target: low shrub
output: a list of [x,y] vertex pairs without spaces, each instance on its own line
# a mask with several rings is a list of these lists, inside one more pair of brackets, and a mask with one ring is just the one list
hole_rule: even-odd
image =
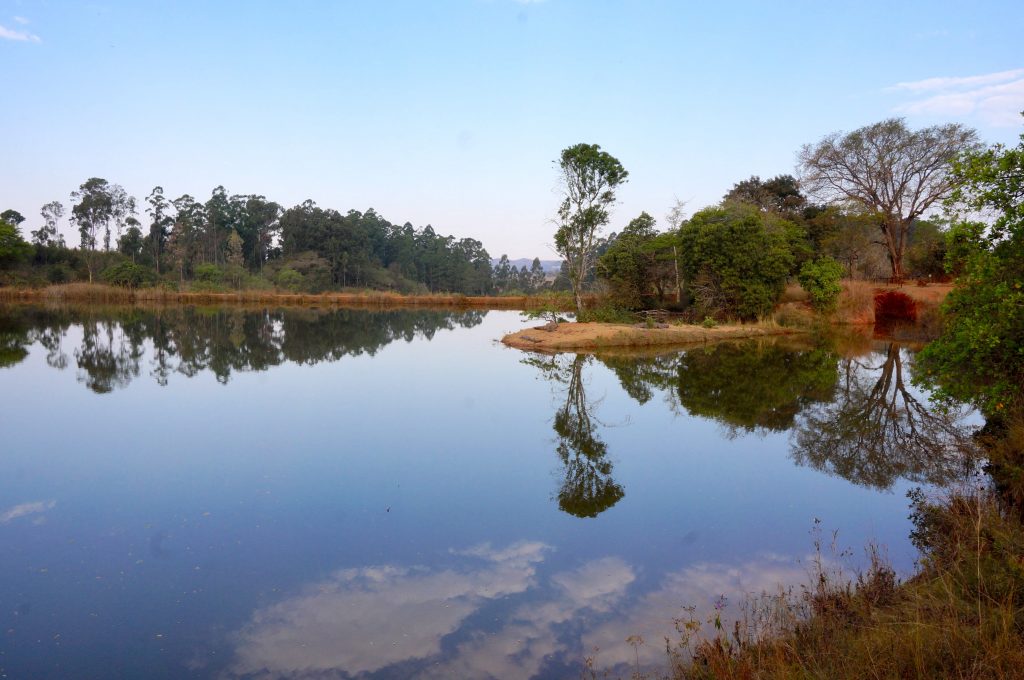
[[635,322],[635,317],[631,312],[620,307],[610,302],[605,301],[597,306],[584,310],[578,314],[578,321],[583,322],[614,323],[631,323]]
[[222,282],[224,278],[224,272],[218,265],[207,263],[195,265],[193,273],[194,281],[198,283],[211,284],[218,284]]
[[133,289],[153,285],[156,280],[156,274],[151,269],[126,260],[106,268],[100,275],[100,278],[107,283],[121,287]]
[[297,271],[286,266],[279,271],[275,279],[276,284],[280,287],[291,292],[298,292],[302,289],[305,277]]
[[917,321],[918,312],[915,300],[904,293],[892,290],[883,290],[876,293],[874,297],[875,315],[876,323],[909,322]]
[[844,267],[830,257],[824,257],[819,259],[806,261],[802,266],[798,275],[798,280],[802,288],[809,294],[812,306],[819,312],[830,312],[835,311],[842,288],[840,284],[844,271]]

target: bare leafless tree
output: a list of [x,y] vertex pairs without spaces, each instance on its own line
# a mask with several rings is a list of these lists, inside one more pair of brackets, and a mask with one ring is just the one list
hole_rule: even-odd
[[894,279],[902,281],[904,255],[912,225],[934,205],[948,196],[954,187],[949,162],[964,152],[978,149],[980,145],[975,131],[958,124],[934,126],[915,131],[910,130],[903,119],[889,119],[845,134],[838,132],[828,135],[816,144],[805,145],[798,155],[802,187],[822,201],[851,201],[879,215],[881,242],[887,249]]

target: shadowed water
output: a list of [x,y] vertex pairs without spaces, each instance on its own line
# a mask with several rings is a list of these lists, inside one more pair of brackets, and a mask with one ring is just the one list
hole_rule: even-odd
[[[893,343],[863,341],[859,347],[819,341],[729,343],[652,356],[529,355],[494,342],[526,323],[514,312],[70,308],[0,306],[0,673],[12,677],[294,678],[359,677],[575,677],[585,655],[609,668],[659,660],[683,606],[710,612],[723,595],[733,613],[745,595],[806,581],[816,519],[853,553],[853,568],[868,541],[885,545],[898,570],[912,568],[906,491],[918,484],[942,486],[970,473],[966,413],[937,414],[910,384],[914,353]],[[633,634],[646,640],[637,651],[625,639]]]

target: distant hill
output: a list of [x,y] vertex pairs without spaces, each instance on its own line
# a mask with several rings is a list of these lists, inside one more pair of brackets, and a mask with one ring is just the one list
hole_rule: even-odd
[[[561,260],[545,260],[541,259],[541,264],[546,274],[551,275],[557,275],[561,266]],[[509,259],[510,264],[518,270],[525,266],[529,270],[532,265],[533,258]],[[499,262],[499,258],[491,258],[491,265],[494,266]]]

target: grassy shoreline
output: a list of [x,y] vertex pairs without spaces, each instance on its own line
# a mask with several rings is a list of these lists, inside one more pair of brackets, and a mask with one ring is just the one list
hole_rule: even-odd
[[693,618],[680,628],[680,639],[668,645],[669,667],[666,674],[632,676],[686,680],[764,680],[893,678],[1008,679],[1024,677],[1024,528],[1020,514],[989,489],[960,490],[936,501],[914,496],[914,543],[923,551],[917,572],[901,583],[891,568],[869,548],[872,567],[852,578],[820,571],[816,580],[797,593],[767,596],[753,602],[749,615],[730,629],[715,628],[710,636],[700,635],[704,622]]
[[227,305],[264,304],[312,307],[327,306],[378,307],[382,308],[423,307],[522,310],[553,307],[561,311],[568,311],[572,300],[553,295],[515,296],[468,296],[456,294],[433,294],[411,295],[382,291],[330,292],[315,294],[257,290],[246,290],[231,292],[207,291],[176,291],[158,288],[129,289],[99,284],[76,283],[38,288],[0,288],[0,301],[38,303],[72,303],[188,305],[197,304],[203,305],[220,304]]

